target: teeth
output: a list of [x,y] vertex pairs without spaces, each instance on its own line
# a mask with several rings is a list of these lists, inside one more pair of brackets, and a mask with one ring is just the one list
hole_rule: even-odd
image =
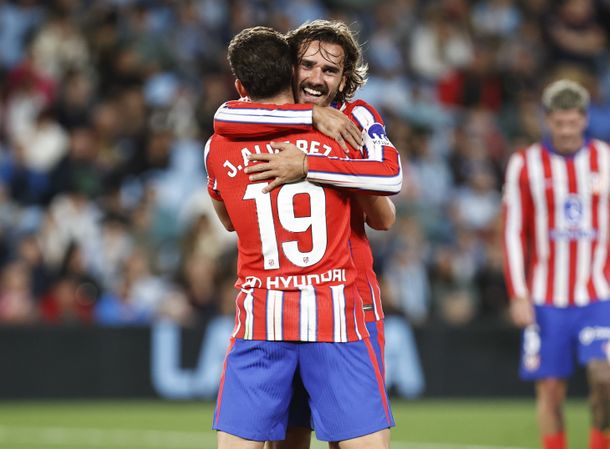
[[308,94],[311,95],[318,96],[322,95],[322,92],[314,90],[310,88],[305,87],[303,90]]

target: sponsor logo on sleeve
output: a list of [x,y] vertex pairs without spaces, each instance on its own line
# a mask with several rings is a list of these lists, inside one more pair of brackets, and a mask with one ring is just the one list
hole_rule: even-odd
[[377,122],[371,125],[367,130],[367,133],[374,145],[393,146],[386,134],[384,126]]

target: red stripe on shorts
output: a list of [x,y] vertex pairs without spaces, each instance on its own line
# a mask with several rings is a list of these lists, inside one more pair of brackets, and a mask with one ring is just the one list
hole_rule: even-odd
[[225,356],[222,373],[221,375],[218,394],[216,412],[214,420],[217,424],[220,413],[222,399],[225,376],[227,365],[227,360],[229,355],[235,343],[235,338],[231,338]]
[[374,350],[370,341],[371,340],[367,338],[363,340],[365,342],[372,365],[375,371],[375,375],[377,380],[378,387],[384,408],[388,425],[391,425],[391,421],[389,411],[389,407],[387,401],[387,396],[385,391],[385,387],[382,375],[381,375]]

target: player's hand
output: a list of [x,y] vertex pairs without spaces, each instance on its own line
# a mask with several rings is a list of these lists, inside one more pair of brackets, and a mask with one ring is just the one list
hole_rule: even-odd
[[354,149],[358,149],[362,147],[363,143],[362,132],[346,115],[331,107],[325,107],[313,105],[313,124],[316,129],[326,135],[334,139],[342,148],[347,154],[349,151],[347,144],[351,145]]
[[510,306],[510,315],[515,325],[522,328],[535,323],[534,309],[533,305],[530,300],[526,297],[516,297],[511,299]]
[[268,179],[274,179],[262,191],[266,193],[281,185],[301,180],[307,176],[307,161],[306,154],[291,143],[285,143],[270,142],[271,147],[279,151],[273,154],[252,154],[248,156],[249,160],[260,162],[257,164],[251,165],[245,168],[245,173],[252,174],[249,178],[251,182]]

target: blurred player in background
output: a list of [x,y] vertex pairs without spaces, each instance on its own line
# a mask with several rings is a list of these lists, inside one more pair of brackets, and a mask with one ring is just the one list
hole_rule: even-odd
[[[342,22],[317,20],[305,24],[288,34],[288,39],[297,59],[293,84],[296,100],[302,104],[312,104],[314,112],[322,112],[315,108],[330,106],[346,115],[364,135],[364,147],[359,161],[348,161],[306,153],[289,144],[283,144],[281,153],[253,155],[250,159],[267,162],[247,168],[253,180],[273,179],[268,189],[300,179],[305,172],[308,180],[363,191],[381,196],[400,192],[402,177],[401,166],[398,153],[386,136],[384,124],[379,114],[371,105],[359,100],[349,102],[358,88],[366,82],[367,67],[362,60],[361,49],[348,27]],[[358,272],[357,285],[364,302],[367,324],[382,373],[384,348],[383,313],[379,283],[373,268],[373,257],[364,226],[365,222],[375,229],[387,229],[393,224],[395,217],[394,205],[387,197],[358,194],[351,198],[351,228],[350,247]],[[282,122],[271,125],[265,111],[240,110],[240,104],[230,103],[220,108],[216,116],[215,129],[218,133],[242,137],[253,130],[249,125],[267,121],[268,131],[276,132],[287,129],[298,129],[302,124],[303,107],[295,105],[292,111],[282,111]],[[310,421],[306,397],[297,390],[291,412],[291,427],[286,441],[273,443],[276,448],[308,448],[310,444]],[[333,137],[340,143],[351,138],[353,133],[347,125],[343,131],[338,130]],[[340,121],[333,114],[324,119]],[[240,115],[234,114],[235,107]]]
[[575,351],[580,363],[586,366],[590,390],[592,424],[589,449],[607,449],[609,445],[610,417],[610,287],[610,260],[608,252],[610,173],[610,148],[606,143],[585,137],[589,94],[583,87],[573,81],[559,80],[546,87],[542,98],[549,134],[548,138],[514,154],[508,163],[504,193],[504,237],[506,281],[511,299],[510,311],[515,324],[524,328],[520,374],[523,380],[532,380],[536,382],[537,415],[544,449],[564,449],[566,445],[563,411],[563,405],[566,395],[566,380],[573,372]]
[[[355,271],[349,249],[349,198],[345,192],[302,181],[265,193],[266,182],[251,182],[245,172],[249,154],[272,151],[270,136],[251,139],[231,140],[215,134],[206,144],[205,159],[209,180],[208,189],[219,217],[228,230],[235,230],[238,235],[238,288],[236,326],[225,362],[214,419],[220,448],[262,448],[265,440],[284,440],[295,373],[307,392],[318,437],[347,449],[389,447],[389,428],[393,423],[381,373],[364,322],[363,304],[355,285]],[[291,91],[292,55],[285,37],[269,28],[256,27],[240,32],[229,45],[229,59],[239,95],[251,98],[247,108],[269,111],[279,105],[295,101]],[[343,150],[333,141],[317,132],[307,131],[299,133],[283,130],[275,138],[296,142],[308,152],[343,157]]]

